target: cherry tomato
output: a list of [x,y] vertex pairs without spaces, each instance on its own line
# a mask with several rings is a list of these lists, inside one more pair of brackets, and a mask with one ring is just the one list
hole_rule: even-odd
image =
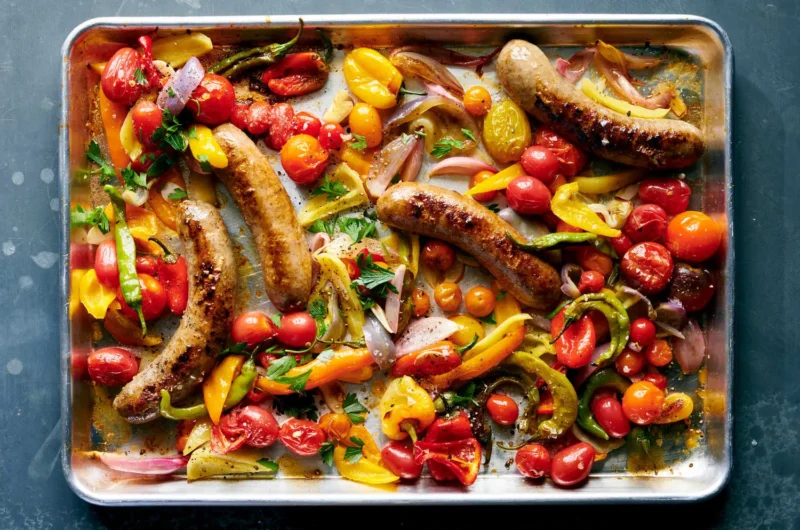
[[594,448],[589,443],[581,442],[561,450],[553,457],[550,472],[551,478],[555,484],[564,487],[574,486],[586,480],[590,474],[596,453]]
[[663,408],[665,397],[664,392],[652,383],[646,380],[642,380],[634,383],[627,389],[623,397],[622,404],[624,414],[630,421],[639,425],[645,425],[650,423],[660,416]]
[[479,85],[475,85],[466,90],[463,99],[464,106],[471,115],[477,117],[486,115],[490,109],[492,105],[491,95],[487,89]]
[[462,292],[460,288],[457,284],[450,282],[442,282],[434,288],[434,299],[441,309],[447,312],[456,311],[460,305],[462,300]]
[[267,145],[274,150],[280,151],[283,147],[294,134],[294,110],[288,103],[280,103],[272,107],[270,114],[270,122],[269,135],[266,139]]
[[345,133],[344,129],[337,123],[328,122],[323,124],[319,133],[319,141],[324,148],[331,150],[340,148],[344,142],[343,137]]
[[527,176],[520,176],[510,182],[506,190],[506,196],[510,207],[518,213],[525,215],[537,215],[545,213],[550,210],[550,206],[551,194],[547,187],[539,180],[533,177]]
[[644,350],[644,353],[648,363],[653,366],[660,367],[668,365],[673,360],[673,353],[672,348],[666,340],[660,339],[655,341]]
[[586,164],[588,159],[585,153],[546,127],[542,127],[536,133],[534,140],[534,145],[543,146],[551,149],[558,159],[560,172],[567,177],[572,177],[578,174]]
[[[469,187],[471,188],[492,177],[495,173],[488,171],[480,171],[480,172],[473,174],[469,182]],[[487,202],[492,200],[497,196],[497,191],[489,191],[487,192],[479,193],[472,195],[473,199],[480,202]]]
[[487,409],[492,419],[497,423],[504,426],[513,425],[516,421],[519,415],[519,409],[517,404],[513,399],[506,395],[498,394],[491,394],[486,403]]
[[494,293],[488,288],[481,286],[477,286],[470,289],[467,293],[465,299],[465,307],[470,314],[479,318],[485,317],[491,314],[495,310],[496,297]]
[[245,122],[248,132],[257,136],[268,133],[272,122],[272,115],[273,107],[267,101],[257,101],[248,107]]
[[237,316],[233,323],[231,330],[231,337],[234,343],[246,342],[249,349],[255,348],[259,344],[273,338],[277,335],[277,328],[271,318],[262,312],[254,311],[250,311]]
[[319,119],[310,113],[302,111],[296,114],[295,117],[295,134],[305,134],[317,138],[319,135],[321,127],[321,123]]
[[603,277],[607,277],[612,273],[614,264],[611,257],[591,246],[584,246],[575,248],[575,255],[577,263],[585,270],[589,270],[599,272]]
[[283,423],[280,428],[279,435],[280,440],[290,451],[299,456],[312,456],[318,453],[319,449],[326,440],[326,435],[322,428],[312,421],[292,418]]
[[638,318],[631,323],[630,340],[644,347],[651,345],[655,341],[656,335],[656,329],[654,323],[646,318]]
[[384,466],[391,472],[403,479],[410,480],[418,478],[422,474],[423,464],[417,462],[414,456],[414,452],[412,447],[399,441],[390,441],[381,451],[381,456]]
[[652,372],[654,373],[649,373],[644,376],[644,380],[649,382],[653,384],[662,391],[666,391],[667,385],[667,377],[657,372]]
[[149,147],[145,146],[141,155],[135,160],[131,160],[130,166],[134,171],[141,172],[147,172],[157,158],[161,156],[165,151],[159,147]]
[[[162,315],[167,304],[167,293],[161,282],[152,276],[147,274],[139,274],[139,280],[142,296],[142,312],[146,321],[151,321],[157,319]],[[125,302],[121,289],[117,289],[117,300],[120,304],[122,313],[130,319],[138,321],[139,319],[138,313]]]
[[139,100],[134,106],[132,110],[132,117],[134,133],[139,140],[146,146],[154,147],[154,142],[151,135],[162,125],[162,110],[153,102],[146,100]]
[[268,411],[261,407],[253,405],[247,405],[235,409],[229,413],[222,416],[219,422],[219,428],[222,434],[229,438],[234,438],[244,435],[246,444],[258,448],[265,448],[271,446],[279,437],[279,426],[273,415]]
[[94,267],[95,272],[100,283],[108,287],[115,288],[119,285],[119,275],[115,241],[111,240],[106,240],[99,244],[95,253]]
[[623,276],[636,288],[647,295],[656,294],[667,286],[673,271],[672,257],[665,247],[655,242],[643,242],[635,245],[628,250],[621,261],[620,270]]
[[567,179],[563,174],[559,173],[555,177],[553,181],[548,186],[549,191],[554,195],[558,189],[558,188],[567,183]]
[[640,183],[638,194],[641,200],[645,203],[650,203],[655,204],[664,209],[667,214],[671,215],[675,215],[685,211],[688,207],[690,201],[691,191],[689,187],[684,181],[674,178],[648,178]]
[[709,303],[714,294],[715,289],[711,275],[708,271],[700,268],[696,268],[684,263],[676,263],[673,271],[669,295],[669,299],[675,299],[681,302],[686,310],[690,312],[700,311]]
[[551,465],[551,458],[547,449],[543,446],[539,444],[527,444],[518,450],[515,458],[515,462],[519,471],[523,476],[534,479],[545,477],[550,473]]
[[619,256],[623,256],[629,250],[633,243],[629,237],[623,233],[621,235],[615,238],[609,238],[608,240],[612,246]]
[[592,353],[596,345],[596,337],[593,323],[589,315],[583,315],[579,320],[568,327],[561,333],[564,323],[564,309],[562,309],[551,322],[551,336],[555,338],[561,334],[555,342],[557,357],[560,363],[570,368],[581,368],[590,362]]
[[290,138],[283,147],[280,154],[281,163],[288,176],[295,182],[299,184],[311,184],[320,177],[325,170],[329,156],[329,152],[323,148],[315,137],[305,134],[300,134]]
[[582,272],[578,286],[578,290],[583,294],[600,292],[605,286],[605,280],[602,274],[593,270],[587,270]]
[[354,280],[360,277],[361,273],[360,269],[358,265],[354,259],[350,258],[341,258],[341,260],[347,269],[348,275],[351,280]]
[[613,393],[608,393],[600,394],[593,398],[591,405],[591,409],[597,421],[610,437],[615,438],[623,438],[630,432],[630,424],[622,409],[622,405]]
[[368,148],[378,147],[382,140],[382,124],[380,116],[375,108],[367,103],[359,102],[353,108],[349,116],[349,124],[350,130],[353,135],[359,135],[364,137]]
[[643,353],[632,350],[628,348],[625,348],[615,361],[616,370],[620,374],[627,377],[630,377],[640,373],[644,368],[646,364],[646,359]]
[[584,230],[574,226],[562,220],[558,219],[556,226],[556,232],[564,232],[579,233],[584,232]]
[[234,105],[231,115],[229,119],[230,123],[243,131],[248,130],[248,123],[250,112],[250,105],[244,102],[237,101]]
[[668,225],[666,233],[666,246],[676,258],[693,263],[705,261],[715,254],[720,245],[722,237],[722,229],[717,222],[702,212],[686,211],[675,216]]
[[140,53],[132,48],[125,47],[117,51],[106,64],[101,75],[101,85],[104,95],[111,101],[130,106],[147,90],[149,83],[141,84],[137,81],[136,71],[143,72],[144,68],[144,62]]
[[229,80],[222,76],[215,74],[206,73],[198,86],[192,93],[186,105],[194,118],[198,122],[210,125],[217,125],[227,121],[232,114],[235,102],[235,95],[233,87]]
[[138,360],[130,351],[117,347],[108,347],[93,352],[88,356],[87,367],[90,378],[97,384],[105,386],[121,386],[126,384],[131,381],[138,371]]
[[667,225],[667,214],[661,207],[654,204],[644,204],[636,207],[627,219],[623,229],[624,233],[634,242],[653,241],[660,239],[665,233]]
[[451,246],[439,240],[428,240],[422,250],[421,256],[424,263],[433,270],[444,272],[452,267],[455,261],[455,253]]
[[323,415],[319,420],[319,424],[329,439],[340,441],[347,440],[352,423],[347,414],[343,413],[338,413],[330,412]]
[[414,317],[421,317],[427,314],[430,310],[430,298],[426,291],[422,289],[414,289],[411,295]]
[[539,180],[547,186],[553,182],[559,170],[559,161],[555,154],[549,148],[538,145],[534,145],[525,149],[522,155],[521,162],[526,174]]
[[314,341],[316,337],[317,329],[315,320],[306,312],[296,312],[283,315],[281,318],[281,324],[276,336],[282,344],[295,348],[299,348],[306,347]]
[[142,274],[142,273],[147,274],[153,276],[157,274],[158,266],[158,260],[153,256],[146,256],[137,256],[135,265],[137,273]]

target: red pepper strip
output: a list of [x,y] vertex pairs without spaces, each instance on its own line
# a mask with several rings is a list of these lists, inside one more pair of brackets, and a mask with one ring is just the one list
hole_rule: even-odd
[[152,47],[152,37],[144,35],[137,39],[143,50],[143,59],[142,61],[144,72],[150,85],[150,87],[157,88],[161,87],[161,77],[160,73],[153,64]]
[[542,391],[539,405],[537,409],[537,414],[544,415],[550,415],[554,413],[554,403],[552,393],[546,389]]
[[418,442],[414,444],[415,461],[419,464],[427,462],[430,468],[431,463],[436,463],[442,465],[450,472],[464,485],[472,485],[477,478],[480,466],[482,448],[475,437],[460,440],[449,442]]
[[211,450],[216,453],[220,454],[224,454],[238,449],[244,445],[247,439],[247,433],[245,429],[236,430],[235,438],[231,439],[221,431],[220,426],[217,424],[212,426],[211,445]]
[[167,300],[170,311],[176,315],[182,315],[186,307],[188,299],[188,273],[186,261],[182,255],[173,263],[165,262],[163,257],[159,260],[158,267],[158,276],[165,287],[167,294]]
[[454,344],[449,341],[442,341],[404,356],[397,360],[392,369],[392,374],[396,377],[400,377],[406,375],[437,375],[445,373],[459,366],[462,362],[461,356],[456,352]]
[[[457,441],[467,439],[473,437],[473,433],[471,427],[468,417],[464,411],[460,411],[458,415],[448,419],[444,418],[439,418],[428,428],[424,440],[425,442],[436,443]],[[435,461],[428,461],[428,467],[432,475],[436,481],[451,481],[457,479],[456,475],[446,466]]]
[[274,93],[281,96],[297,96],[307,94],[322,88],[328,77],[328,67],[323,58],[318,52],[303,52],[288,55],[264,71],[262,75],[262,82]]
[[[588,365],[596,345],[595,328],[590,316],[586,314],[576,322],[568,326],[554,344],[557,355],[558,361],[569,368],[575,369]],[[561,310],[551,322],[551,335],[556,338],[564,327],[564,310]]]

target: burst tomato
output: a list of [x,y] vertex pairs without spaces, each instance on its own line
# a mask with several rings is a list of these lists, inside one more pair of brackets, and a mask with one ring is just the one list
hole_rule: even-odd
[[317,139],[307,134],[300,134],[290,138],[281,149],[281,163],[288,176],[295,182],[299,184],[311,184],[321,176],[328,162],[329,152],[321,146]]
[[634,242],[653,241],[660,239],[665,233],[667,225],[667,214],[660,206],[653,204],[645,204],[637,206],[629,216],[623,228],[624,233]]
[[272,114],[273,108],[267,101],[259,101],[254,103],[248,108],[245,120],[248,132],[256,136],[268,133],[272,122]]
[[546,147],[552,150],[559,162],[560,173],[568,177],[572,177],[578,174],[586,164],[588,160],[586,154],[569,142],[561,137],[551,130],[545,127],[541,127],[536,133],[534,140],[534,145]]
[[275,150],[280,151],[294,134],[294,110],[288,103],[280,103],[271,108],[270,115],[269,135],[266,141],[268,146]]
[[666,246],[676,258],[694,263],[705,261],[715,254],[721,243],[722,235],[722,229],[717,222],[702,212],[686,211],[675,216],[668,225],[666,233]]
[[[142,313],[146,321],[154,320],[160,317],[163,313],[167,305],[167,293],[164,287],[159,280],[147,274],[139,274],[139,280],[142,296],[141,307],[142,305]],[[117,300],[120,304],[122,313],[130,319],[138,321],[139,317],[137,312],[125,302],[121,289],[117,289]]]
[[227,121],[232,114],[235,102],[235,95],[233,87],[229,80],[220,75],[207,73],[192,93],[190,98],[186,105],[196,121],[202,123],[210,125],[217,125]]
[[287,447],[290,451],[299,456],[312,456],[318,453],[319,449],[326,440],[326,435],[322,428],[317,424],[312,421],[292,418],[280,425],[279,438],[282,444]]
[[277,328],[271,319],[266,314],[256,311],[251,311],[239,315],[234,321],[231,330],[231,337],[234,343],[246,342],[249,349],[251,349],[263,342],[274,338],[277,334]]
[[421,255],[423,262],[429,267],[434,270],[443,272],[451,268],[455,261],[455,253],[452,247],[446,243],[438,240],[429,240],[423,247]]
[[305,134],[317,138],[319,135],[321,128],[321,123],[319,119],[313,115],[307,112],[300,112],[295,115],[295,134]]
[[121,386],[126,384],[131,381],[138,371],[138,360],[130,351],[117,347],[110,347],[95,351],[88,356],[87,363],[88,374],[95,383],[105,386]]
[[658,205],[671,215],[679,214],[687,209],[690,201],[691,191],[689,187],[684,181],[674,178],[648,178],[641,182],[638,191],[640,199],[644,202]]
[[594,326],[590,316],[585,314],[576,322],[569,326],[561,333],[565,323],[563,308],[551,322],[551,336],[557,338],[555,345],[558,361],[569,368],[581,368],[590,362],[592,353],[596,345],[596,338]]
[[539,444],[527,444],[518,450],[515,458],[515,462],[519,471],[523,476],[534,479],[545,477],[550,473],[551,465],[551,458],[547,449],[543,446]]
[[144,62],[140,53],[132,48],[127,47],[118,50],[106,64],[101,75],[101,87],[105,96],[112,101],[130,106],[146,91],[149,85],[146,81],[142,85],[137,78],[137,69],[141,76],[144,70]]
[[639,288],[643,293],[649,295],[657,293],[664,289],[668,284],[673,271],[673,262],[669,252],[664,246],[654,242],[644,242],[631,247],[624,256],[621,262],[620,270],[623,275],[635,288]]

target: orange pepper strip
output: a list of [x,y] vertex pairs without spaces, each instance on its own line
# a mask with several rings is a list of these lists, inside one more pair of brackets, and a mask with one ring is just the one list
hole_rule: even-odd
[[470,196],[488,191],[505,190],[512,181],[520,176],[525,175],[525,171],[520,163],[516,163],[504,169],[465,192],[465,195]]
[[368,380],[372,378],[373,374],[373,370],[372,366],[366,366],[342,375],[337,379],[340,381],[357,384]]
[[112,161],[118,172],[118,177],[121,169],[126,168],[131,161],[120,140],[120,131],[128,112],[127,106],[108,100],[104,95],[102,90],[99,90],[99,106],[110,156]]
[[245,361],[245,357],[240,355],[230,355],[222,360],[212,371],[207,379],[203,382],[203,389],[204,401],[210,418],[215,425],[219,422],[231,385],[235,377],[240,370]]
[[161,191],[167,183],[172,183],[185,190],[186,185],[182,176],[173,166],[167,170],[156,182],[150,190],[147,201],[148,205],[162,223],[172,230],[176,230],[177,224],[177,207],[180,201],[167,200],[162,196]]
[[496,366],[512,353],[523,342],[525,334],[525,327],[521,325],[515,327],[497,343],[449,372],[432,377],[430,380],[436,388],[447,388],[455,382],[469,380],[481,376]]
[[[344,375],[372,364],[374,360],[366,347],[356,349],[343,349],[336,351],[333,357],[326,361],[314,360],[304,365],[293,368],[286,373],[286,377],[294,377],[311,370],[305,389],[308,390],[338,379]],[[275,382],[264,376],[258,378],[256,386],[261,390],[273,395],[287,395],[293,392],[288,385]]]

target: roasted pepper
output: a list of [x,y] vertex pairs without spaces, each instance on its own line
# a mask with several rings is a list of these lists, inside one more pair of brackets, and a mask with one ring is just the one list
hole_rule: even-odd
[[290,54],[268,68],[263,72],[261,80],[273,93],[282,96],[301,96],[315,91],[323,87],[329,75],[329,66],[333,53],[332,43],[322,30],[317,29],[318,33],[324,41],[325,47],[324,52],[306,52]]
[[627,344],[630,336],[630,321],[625,308],[618,298],[609,290],[605,289],[598,293],[590,293],[580,296],[564,309],[564,325],[558,336],[568,327],[579,320],[583,315],[592,310],[599,310],[607,319],[611,338],[609,348],[593,363],[599,367],[613,360],[623,351]]
[[194,158],[202,164],[206,163],[213,168],[226,168],[228,165],[228,160],[226,155],[214,137],[210,128],[204,125],[197,124],[192,127],[193,132],[190,136],[188,140],[189,147]]
[[436,417],[434,404],[429,394],[409,376],[404,376],[390,381],[380,401],[379,410],[383,434],[393,440],[403,440],[410,436],[416,442],[416,432],[422,432],[433,423]]
[[525,171],[520,163],[515,163],[476,185],[465,192],[465,195],[470,196],[490,191],[494,191],[506,189],[511,182],[518,177],[525,175]]
[[248,49],[228,57],[217,63],[208,69],[208,73],[215,73],[230,78],[254,68],[267,67],[274,64],[285,55],[287,51],[297,43],[302,34],[304,25],[302,19],[299,19],[299,31],[291,40],[281,44],[275,43],[265,46]]
[[113,302],[109,307],[103,323],[105,328],[111,335],[116,340],[121,344],[135,346],[156,346],[162,343],[161,335],[143,334],[141,326],[128,318],[122,313],[118,302]]
[[356,384],[362,383],[371,379],[374,373],[373,366],[369,365],[355,370],[350,371],[338,377],[338,381]]
[[153,185],[148,196],[147,204],[162,223],[172,230],[177,230],[177,207],[180,201],[173,200],[164,198],[161,192],[166,185],[171,183],[182,189],[186,186],[183,177],[177,169],[173,166],[164,172]]
[[564,184],[557,189],[551,200],[551,210],[554,215],[565,222],[573,226],[595,234],[613,238],[621,236],[621,231],[610,227],[593,211],[584,203],[574,197],[579,190],[579,183],[574,183]]
[[403,81],[402,75],[391,62],[377,51],[369,48],[357,48],[348,54],[344,61],[343,70],[344,76],[350,90],[361,100],[379,109],[386,109],[394,107]]
[[545,250],[553,250],[571,246],[579,245],[595,241],[598,235],[588,232],[559,232],[547,234],[533,239],[527,242],[517,241],[511,234],[507,232],[507,237],[516,246],[528,252],[537,252]]
[[506,318],[501,322],[497,326],[491,333],[478,342],[471,348],[465,351],[463,360],[468,361],[495,345],[512,332],[520,329],[524,329],[524,322],[531,319],[531,315],[520,313]]
[[584,94],[602,105],[612,110],[631,117],[655,119],[665,118],[670,110],[669,108],[663,109],[651,109],[631,104],[622,100],[603,94],[593,82],[587,78],[581,79],[581,89]]
[[389,484],[400,480],[399,476],[395,475],[381,465],[367,458],[360,458],[354,462],[346,459],[345,456],[347,449],[344,445],[339,445],[334,449],[333,458],[336,467],[341,476],[349,480],[361,483],[373,485]]
[[176,315],[182,315],[185,310],[188,300],[188,271],[185,258],[172,253],[169,250],[162,242],[155,238],[149,239],[160,246],[164,252],[164,255],[159,257],[157,268],[158,277],[164,286],[167,294],[167,300],[168,306],[171,312]]
[[331,183],[339,183],[348,190],[345,194],[331,200],[324,194],[313,197],[308,201],[298,215],[298,220],[303,227],[308,227],[317,220],[326,218],[348,209],[367,204],[369,201],[360,176],[344,162],[335,169],[330,179]]
[[212,50],[213,46],[211,39],[202,33],[196,32],[165,37],[152,41],[152,53],[154,58],[165,62],[174,68],[178,68],[182,66],[192,57],[198,57]]
[[151,211],[144,208],[135,206],[130,204],[126,204],[126,223],[137,247],[146,253],[157,254],[161,252],[160,247],[150,241],[149,238],[155,236],[159,230],[159,226],[157,216]]
[[207,408],[209,416],[215,425],[218,423],[237,372],[241,369],[245,361],[245,357],[240,355],[229,355],[216,365],[203,384],[204,403]]
[[367,149],[359,151],[348,146],[341,148],[341,160],[362,177],[366,177],[369,173],[372,165],[379,151],[379,148]]
[[591,409],[591,401],[596,391],[601,388],[612,388],[623,395],[631,383],[628,380],[620,375],[612,368],[607,368],[594,373],[586,382],[579,404],[577,422],[587,432],[604,440],[609,440],[609,436],[596,420]]
[[116,167],[118,177],[120,171],[128,166],[131,161],[120,140],[120,132],[129,110],[124,104],[114,102],[108,99],[104,94],[102,90],[98,90],[99,107],[100,113],[110,157],[114,166]]
[[200,403],[193,406],[180,408],[171,406],[171,396],[167,390],[161,389],[161,400],[159,406],[160,415],[164,418],[177,421],[182,420],[194,420],[199,419],[208,415],[207,407],[204,403]]
[[80,292],[81,280],[88,271],[85,269],[73,269],[70,273],[70,285],[69,308],[69,317],[72,318],[79,307],[81,303]]
[[421,350],[416,351],[403,356],[396,361],[392,368],[392,375],[396,377],[404,376],[425,375],[436,375],[448,372],[461,364],[461,357],[456,351],[454,344],[449,341],[440,341]]
[[475,482],[478,474],[482,455],[481,446],[473,435],[469,419],[464,411],[460,412],[451,418],[440,418],[435,421],[428,430],[423,441],[415,442],[414,447],[415,458],[419,464],[427,464],[433,478],[438,481],[448,481],[458,479],[463,485],[470,485]]
[[[89,269],[88,271],[84,271],[80,278],[79,290],[79,299],[90,315],[97,319],[105,319],[108,308],[116,298],[116,291],[101,284],[94,269]],[[75,270],[71,278],[76,279]]]
[[[320,267],[318,286],[324,286],[327,282],[331,283],[336,290],[341,308],[352,340],[357,340],[363,338],[363,326],[365,322],[365,318],[361,303],[354,289],[350,288],[351,281],[345,265],[338,257],[331,254],[323,253],[314,257]],[[360,368],[365,365],[360,365],[353,368]]]
[[[284,377],[296,377],[310,371],[305,387],[306,391],[338,379],[344,375],[366,366],[370,366],[374,361],[367,348],[352,349],[344,348],[335,352],[333,356],[326,360],[315,359],[307,364],[293,368],[286,373]],[[256,384],[257,388],[272,395],[287,395],[295,392],[286,384],[279,383],[264,376],[260,376]]]
[[120,142],[128,157],[132,160],[138,160],[142,154],[144,148],[142,144],[134,131],[133,122],[133,111],[132,109],[127,113],[120,130]]
[[639,168],[635,168],[613,174],[592,177],[580,176],[574,178],[573,182],[578,183],[580,192],[595,195],[609,193],[635,183],[644,178],[646,174],[645,170]]

